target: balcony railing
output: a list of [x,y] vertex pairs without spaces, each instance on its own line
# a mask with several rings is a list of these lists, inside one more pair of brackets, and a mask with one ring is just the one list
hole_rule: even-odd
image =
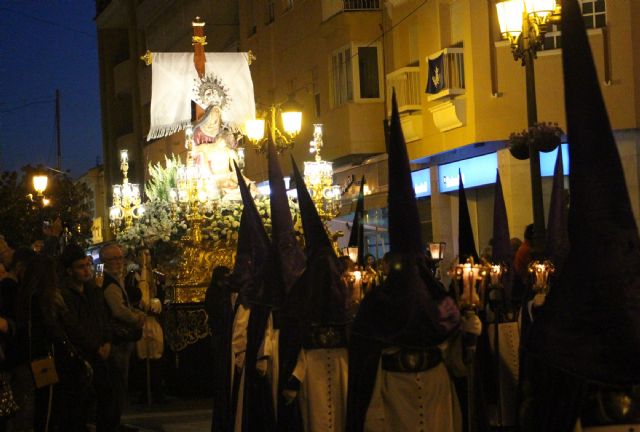
[[429,56],[428,59],[427,93],[429,94],[428,99],[430,101],[446,96],[453,96],[465,93],[464,55],[464,48],[446,48]]
[[333,16],[341,12],[375,11],[381,9],[382,0],[322,0],[322,5],[323,21],[327,20]]
[[392,90],[395,89],[399,112],[414,111],[421,110],[421,97],[422,89],[420,85],[420,69],[417,67],[404,67],[387,74],[387,98],[388,104],[387,108],[390,113],[391,107],[391,98]]
[[380,6],[381,0],[343,0],[343,9],[346,11],[369,10],[379,10]]

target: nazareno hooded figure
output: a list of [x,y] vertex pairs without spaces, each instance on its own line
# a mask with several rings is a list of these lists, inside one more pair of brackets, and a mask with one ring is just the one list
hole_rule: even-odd
[[[297,240],[295,232],[283,175],[271,138],[268,138],[268,164],[270,191],[271,229],[271,248],[272,260],[266,276],[272,281],[268,286],[272,291],[260,299],[262,303],[270,308],[271,312],[268,329],[265,335],[265,344],[270,344],[271,359],[268,372],[271,381],[273,396],[280,421],[279,425],[282,430],[296,430],[291,425],[299,424],[298,410],[293,411],[293,421],[291,417],[293,406],[285,406],[284,397],[278,390],[280,363],[279,358],[280,342],[281,310],[284,301],[287,295],[304,272],[306,265],[306,258],[301,245]],[[289,345],[285,341],[284,346],[285,350]]]
[[346,304],[347,289],[339,271],[338,258],[294,160],[293,168],[303,226],[307,259],[307,269],[289,292],[281,312],[282,323],[280,333],[280,382],[279,391],[283,398],[282,405],[279,409],[279,430],[293,431],[302,430],[307,431],[343,431],[346,412],[347,378],[347,349],[346,330],[348,319]]
[[213,269],[210,283],[205,296],[205,307],[208,317],[208,324],[212,336],[213,392],[213,411],[211,432],[230,432],[232,428],[233,417],[231,407],[231,329],[233,323],[237,301],[237,293],[232,293],[230,279],[231,270],[224,266],[218,266]]
[[233,324],[231,346],[234,368],[234,386],[237,390],[237,397],[232,397],[232,409],[235,402],[235,431],[241,432],[252,431],[274,431],[276,426],[272,386],[267,373],[272,355],[270,337],[264,335],[269,331],[270,305],[271,295],[274,291],[271,286],[273,280],[269,275],[269,270],[272,266],[271,243],[267,235],[255,204],[238,166],[234,163],[243,203],[243,208],[240,225],[236,258],[232,280],[244,302],[239,303]]
[[389,156],[389,236],[391,247],[391,269],[388,277],[380,287],[375,287],[363,300],[354,321],[349,347],[349,382],[347,431],[358,432],[365,430],[417,430],[450,431],[459,430],[461,426],[460,410],[456,394],[443,360],[442,344],[456,332],[460,325],[460,314],[454,302],[428,268],[420,235],[420,223],[407,152],[401,128],[396,99],[393,93]]
[[556,283],[551,289],[545,303],[536,314],[525,349],[532,366],[533,414],[526,421],[532,431],[572,431],[579,420],[585,430],[598,426],[628,425],[615,430],[631,430],[630,424],[639,424],[640,346],[640,239],[631,207],[622,167],[607,114],[582,17],[580,6],[576,0],[564,0],[562,11],[563,65],[570,162],[570,204],[568,226],[570,249]]

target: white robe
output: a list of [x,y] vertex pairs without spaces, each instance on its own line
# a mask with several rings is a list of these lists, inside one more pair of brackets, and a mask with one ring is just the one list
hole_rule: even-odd
[[[237,368],[242,370],[241,375],[236,408],[235,426],[234,430],[238,431],[242,430],[242,423],[244,392],[245,368],[245,356],[247,345],[247,330],[251,309],[240,305],[234,318],[232,338],[232,374],[231,383]],[[274,404],[274,413],[277,412],[277,403],[278,365],[278,348],[279,330],[273,328],[273,323],[272,314],[270,314],[265,331],[265,335],[257,355],[258,360],[256,366],[257,369],[268,376],[271,384]]]
[[364,428],[364,432],[394,432],[398,431],[425,432],[458,432],[462,430],[462,421],[459,403],[454,387],[445,364],[442,362],[435,367],[423,372],[392,372],[383,370],[379,364],[374,388],[371,401],[366,416]]
[[345,431],[348,372],[348,356],[346,348],[325,349],[301,350],[293,374],[301,383],[300,392],[298,396],[305,432],[332,431]]

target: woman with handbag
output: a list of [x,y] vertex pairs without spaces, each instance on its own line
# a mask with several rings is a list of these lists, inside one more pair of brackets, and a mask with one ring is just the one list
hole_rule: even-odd
[[15,251],[8,246],[4,240],[0,238],[0,261],[6,264],[6,271],[0,281],[0,432],[6,430],[10,418],[18,411],[19,407],[14,397],[12,379],[17,356],[16,343],[15,303],[19,287],[19,281],[24,272],[24,266],[32,257],[33,253],[29,254],[20,248]]
[[54,359],[55,345],[63,347],[63,333],[59,324],[60,316],[65,313],[66,308],[58,287],[58,280],[55,260],[44,257],[36,257],[27,265],[21,290],[19,292],[16,307],[16,315],[17,331],[15,351],[18,355],[14,369],[16,388],[16,396],[24,408],[33,400],[33,417],[25,420],[20,415],[15,421],[13,427],[18,429],[29,426],[21,423],[33,423],[34,432],[45,431],[54,429],[55,419],[53,419],[54,390],[53,386],[59,379]]

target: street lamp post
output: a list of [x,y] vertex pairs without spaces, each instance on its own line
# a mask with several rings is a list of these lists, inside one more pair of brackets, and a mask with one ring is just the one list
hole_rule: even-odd
[[[246,128],[247,136],[259,151],[266,151],[265,140],[265,122],[268,135],[274,144],[276,151],[280,152],[288,148],[293,147],[295,139],[301,130],[302,116],[302,108],[294,101],[292,96],[284,103],[271,105],[267,110],[265,118],[259,118],[246,121]],[[277,126],[278,114],[280,114],[282,129]]]
[[34,175],[32,180],[34,189],[36,192],[38,197],[42,197],[45,190],[46,190],[48,183],[48,176],[44,174],[37,174],[39,175]]
[[[537,122],[537,110],[534,63],[537,51],[541,49],[548,26],[558,18],[558,6],[555,0],[503,0],[496,3],[502,36],[511,42],[512,52],[516,61],[520,59],[525,69],[527,111],[527,120],[529,128],[535,126]],[[534,140],[529,140],[529,154],[534,228],[533,251],[539,253],[544,252],[545,225],[539,151],[537,144]]]

